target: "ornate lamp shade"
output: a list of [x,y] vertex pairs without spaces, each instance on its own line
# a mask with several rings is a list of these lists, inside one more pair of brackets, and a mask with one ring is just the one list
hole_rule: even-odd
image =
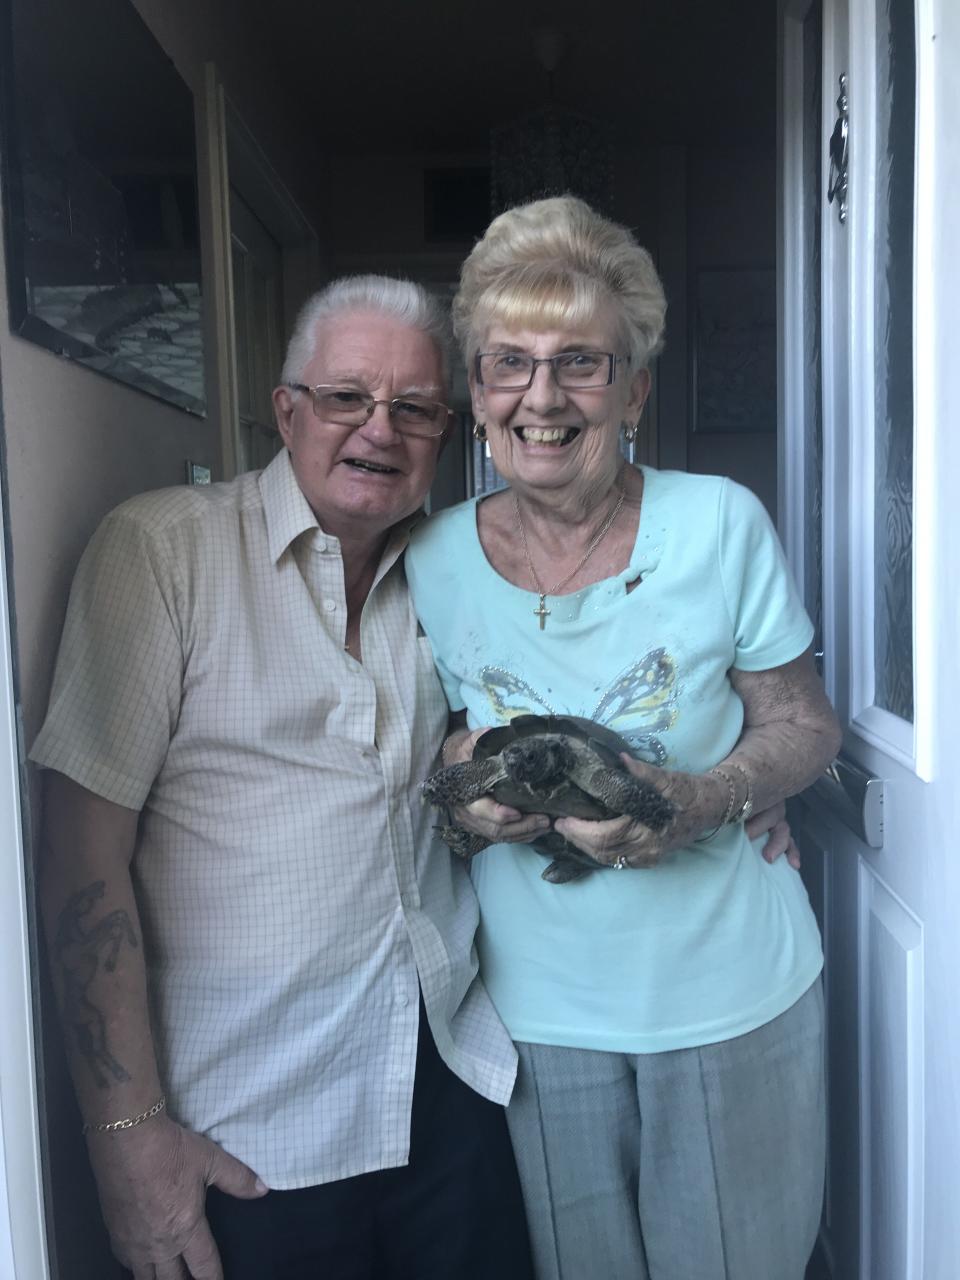
[[491,131],[491,202],[494,215],[514,205],[549,196],[565,194],[577,195],[599,210],[609,212],[612,200],[612,180],[613,170],[611,141],[605,128],[587,117],[553,104]]

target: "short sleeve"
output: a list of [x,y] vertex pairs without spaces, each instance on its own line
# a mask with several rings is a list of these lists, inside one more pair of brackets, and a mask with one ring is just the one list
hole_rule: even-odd
[[814,630],[801,602],[776,532],[763,506],[753,493],[725,478],[721,488],[718,532],[720,572],[734,634],[735,655],[733,667],[746,671],[768,670],[797,658],[811,643]]
[[435,667],[451,712],[455,713],[465,709],[466,705],[461,692],[461,682],[458,676],[453,675],[438,650],[430,633],[428,631],[428,638]]
[[106,518],[84,552],[72,586],[47,717],[30,755],[39,766],[56,770],[109,801],[140,810],[162,765],[179,716],[183,670],[183,650],[179,634],[174,583],[160,556],[137,521],[119,510]]
[[417,527],[405,554],[405,572],[415,611],[430,643],[435,666],[451,712],[457,712],[465,708],[460,678],[451,671],[447,652],[451,636],[451,622],[456,616],[461,585],[457,577],[459,560],[451,551],[449,520],[444,520],[450,513],[445,512]]

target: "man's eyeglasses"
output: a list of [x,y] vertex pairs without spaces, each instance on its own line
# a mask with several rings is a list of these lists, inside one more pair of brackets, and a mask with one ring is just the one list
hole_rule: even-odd
[[312,387],[298,383],[289,383],[290,389],[308,394],[311,398],[314,413],[320,420],[358,427],[369,421],[377,404],[387,404],[393,428],[402,434],[419,437],[434,437],[443,435],[452,412],[445,404],[415,395],[400,396],[389,400],[379,399],[354,388],[334,385],[317,385]]
[[629,362],[629,357],[618,356],[610,352],[590,351],[568,351],[544,358],[536,358],[528,354],[512,351],[478,353],[475,359],[475,373],[478,384],[490,389],[525,390],[531,386],[537,366],[543,364],[549,365],[556,384],[564,389],[584,389],[608,386],[614,381],[617,362]]

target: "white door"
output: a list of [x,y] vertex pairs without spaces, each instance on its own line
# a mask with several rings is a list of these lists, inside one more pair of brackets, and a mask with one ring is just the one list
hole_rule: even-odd
[[[807,880],[825,931],[831,1155],[821,1244],[834,1280],[956,1280],[960,1275],[960,666],[960,594],[955,564],[960,545],[960,233],[960,5],[954,0],[781,0],[781,511],[788,554],[819,624],[827,686],[846,728],[839,783],[824,780],[797,808]],[[839,161],[841,74],[849,113],[844,221],[839,219],[842,190],[827,156],[832,133]],[[874,778],[867,803],[882,791],[882,845],[864,825],[859,785]]]

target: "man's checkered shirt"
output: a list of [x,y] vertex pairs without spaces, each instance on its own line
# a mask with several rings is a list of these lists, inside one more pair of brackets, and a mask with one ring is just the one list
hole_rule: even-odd
[[173,1115],[246,1162],[274,1189],[302,1187],[401,1164],[407,1159],[418,1020],[418,976],[434,1037],[445,1060],[467,1083],[496,1102],[507,1101],[515,1074],[516,1053],[476,976],[476,901],[468,876],[431,834],[433,818],[417,789],[434,764],[448,715],[426,638],[419,634],[400,563],[407,532],[395,532],[361,616],[362,665],[345,653],[346,603],[339,543],[319,528],[283,452],[263,471],[205,489],[168,490],[130,500],[105,519],[83,557],[73,587],[48,716],[32,756],[116,804],[143,811],[133,871],[145,942],[152,1019],[161,1075]]

